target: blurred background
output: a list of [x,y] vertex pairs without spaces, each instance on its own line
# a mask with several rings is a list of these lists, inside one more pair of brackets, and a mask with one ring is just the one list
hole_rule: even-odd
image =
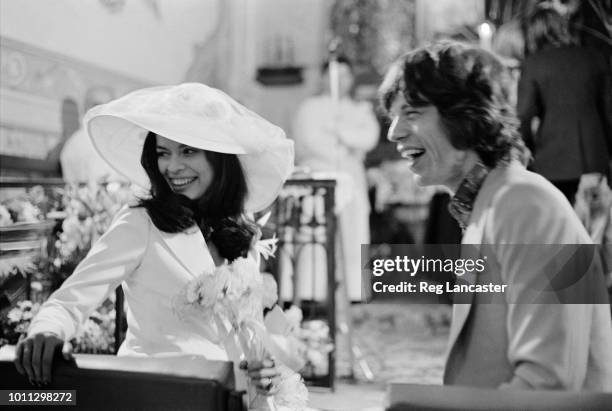
[[[286,130],[290,139],[296,135],[294,119],[302,101],[325,90],[328,80],[322,75],[321,66],[330,56],[330,50],[351,60],[354,80],[349,94],[354,101],[367,102],[378,125],[371,149],[360,159],[366,172],[371,243],[459,243],[461,232],[446,210],[448,195],[434,188],[418,188],[392,145],[386,141],[387,121],[376,107],[376,91],[388,66],[400,55],[433,39],[449,38],[479,45],[500,54],[518,81],[525,50],[523,19],[537,3],[547,3],[566,17],[579,44],[601,53],[611,62],[612,1],[608,0],[563,1],[511,0],[30,0],[0,0],[0,224],[2,231],[0,263],[2,343],[14,343],[31,317],[32,304],[40,303],[67,277],[107,225],[115,212],[127,199],[121,179],[105,178],[98,187],[84,186],[91,178],[75,176],[61,160],[68,141],[79,129],[82,116],[88,108],[142,87],[193,81],[220,88],[251,109]],[[371,397],[372,406],[380,403],[385,382],[394,379],[440,384],[449,318],[448,305],[408,305],[399,310],[391,302],[372,308],[356,305],[347,308],[337,318],[349,318],[357,348],[337,349],[338,375],[375,384]],[[87,334],[78,342],[83,352],[114,352],[116,346],[114,297],[97,313]],[[293,224],[272,218],[277,233],[282,233],[282,224]],[[66,180],[82,184],[65,187]],[[385,341],[386,352],[380,353],[381,341]],[[600,179],[592,185],[599,189]]]

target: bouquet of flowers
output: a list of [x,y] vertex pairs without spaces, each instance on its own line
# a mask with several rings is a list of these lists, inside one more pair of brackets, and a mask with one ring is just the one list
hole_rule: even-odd
[[[263,316],[264,306],[271,307],[277,300],[270,295],[270,281],[260,273],[257,265],[253,259],[239,258],[230,263],[219,266],[212,272],[204,273],[185,287],[174,303],[178,315],[183,317],[189,312],[209,318],[214,318],[218,329],[226,332],[226,341],[234,340],[240,355],[250,361],[256,360],[263,361],[267,350],[278,351],[265,328]],[[252,386],[248,386],[249,402],[249,410],[272,410],[283,409],[300,410],[306,406],[307,391],[300,376],[287,367],[278,365],[281,376],[277,392],[272,396],[257,394]]]

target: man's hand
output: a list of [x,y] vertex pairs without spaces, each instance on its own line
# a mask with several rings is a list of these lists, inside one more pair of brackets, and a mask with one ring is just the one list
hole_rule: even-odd
[[52,333],[39,333],[22,339],[17,346],[14,362],[18,372],[28,377],[31,384],[39,386],[48,384],[51,380],[54,353],[61,347],[63,356],[67,360],[72,360],[72,346]]

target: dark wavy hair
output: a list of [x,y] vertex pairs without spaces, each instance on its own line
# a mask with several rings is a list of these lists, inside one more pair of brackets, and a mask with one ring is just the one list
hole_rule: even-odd
[[571,45],[576,43],[570,32],[569,23],[558,11],[553,8],[541,5],[536,7],[526,18],[524,24],[524,29],[526,41],[526,50],[529,55],[548,47],[561,47]]
[[480,48],[454,42],[443,41],[417,49],[399,58],[388,72],[379,90],[380,102],[383,109],[389,114],[392,104],[399,95],[403,95],[407,103],[415,107],[434,105],[440,113],[442,124],[448,134],[450,142],[456,149],[466,150],[473,149],[487,167],[494,167],[501,161],[519,160],[525,163],[529,157],[529,152],[524,143],[518,130],[519,122],[514,109],[509,102],[511,82],[510,74],[499,58],[493,54]]
[[207,241],[212,241],[221,256],[231,261],[239,257],[246,257],[257,228],[254,224],[244,218],[244,205],[248,192],[246,179],[237,155],[205,151],[206,158],[210,163],[214,176],[210,185],[202,197],[196,200],[192,200],[185,196],[174,192],[168,184],[158,168],[156,133],[149,132],[145,140],[141,157],[141,163],[151,182],[150,197],[140,201],[139,205],[146,209],[154,225],[161,231],[172,233],[181,232],[195,225],[199,226]]

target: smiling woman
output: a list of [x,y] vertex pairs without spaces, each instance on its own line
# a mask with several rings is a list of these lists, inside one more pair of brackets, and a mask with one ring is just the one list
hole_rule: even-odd
[[[257,227],[246,219],[246,213],[259,211],[272,203],[292,170],[293,162],[293,146],[282,130],[240,105],[221,91],[196,83],[138,90],[111,102],[92,108],[85,116],[84,123],[94,146],[106,162],[133,182],[148,190],[148,197],[118,213],[111,225],[70,277],[47,301],[32,322],[27,337],[18,344],[16,363],[18,370],[28,375],[33,383],[47,383],[51,378],[53,352],[73,337],[92,309],[121,283],[128,307],[128,331],[117,355],[154,356],[191,354],[217,360],[227,360],[233,352],[222,328],[212,315],[199,314],[184,322],[173,308],[173,300],[195,276],[215,272],[215,267],[240,258],[258,258],[252,247],[257,237]],[[270,379],[277,376],[275,363],[265,360],[248,366],[249,375],[258,386],[271,390]]]
[[210,184],[214,176],[211,165],[207,158],[206,152],[168,139],[160,136],[149,135],[148,140],[156,139],[156,144],[157,164],[160,172],[163,176],[174,192],[184,195],[193,200],[197,199],[204,195]]

